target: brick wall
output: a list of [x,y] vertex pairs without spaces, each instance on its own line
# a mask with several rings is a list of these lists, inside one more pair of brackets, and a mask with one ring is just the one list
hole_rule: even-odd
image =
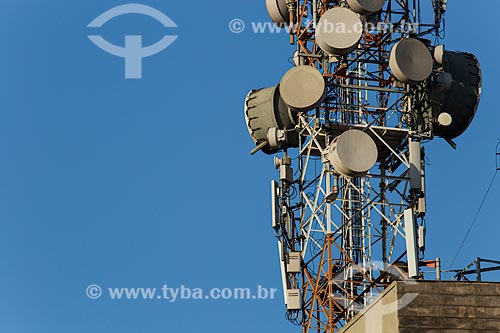
[[420,281],[418,282],[397,282],[392,285],[375,301],[344,328],[341,333],[471,333],[475,332],[484,333],[500,332],[500,283],[453,282],[435,281]]

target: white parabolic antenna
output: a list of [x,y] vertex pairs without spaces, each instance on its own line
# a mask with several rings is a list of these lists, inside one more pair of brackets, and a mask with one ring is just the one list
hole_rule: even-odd
[[423,43],[416,39],[412,38],[408,38],[402,40],[393,46],[391,51],[389,65],[395,77],[400,81],[404,83],[416,83],[424,81],[431,75],[433,68],[433,59],[431,54],[427,47]]
[[348,3],[351,8],[357,13],[364,15],[366,15],[380,11],[383,7],[385,3],[385,0],[347,0]]
[[349,9],[341,7],[336,7],[329,10],[322,15],[316,29],[316,41],[322,50],[332,55],[345,55],[351,53],[357,46],[363,34],[363,25],[358,15]]
[[329,154],[329,159],[335,170],[348,177],[359,177],[367,174],[368,171],[374,166],[377,161],[378,155],[377,147],[374,141],[369,135],[362,131],[358,130],[349,130],[334,139],[330,147]]
[[266,0],[266,6],[268,13],[268,14],[273,22],[279,26],[289,23],[289,19],[288,8],[286,2],[288,1],[284,0]]
[[291,108],[297,111],[308,111],[313,109],[320,105],[324,99],[326,92],[326,86],[324,78],[317,69],[307,65],[300,65],[302,66],[297,66],[285,73],[280,83],[280,94],[285,103]]

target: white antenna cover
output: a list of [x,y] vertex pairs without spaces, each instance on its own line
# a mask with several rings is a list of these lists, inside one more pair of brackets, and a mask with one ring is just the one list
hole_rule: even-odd
[[289,14],[287,5],[285,0],[266,0],[266,7],[269,15],[271,19],[276,25],[281,26],[285,25],[289,23]]
[[434,58],[438,64],[443,65],[443,58],[445,50],[445,46],[443,45],[437,45],[434,50]]
[[321,73],[313,67],[306,65],[301,65],[290,69],[282,78],[279,88],[281,97],[285,103],[294,110],[301,112],[309,111],[319,106],[322,102],[326,94],[326,86],[325,81]]
[[338,63],[340,60],[337,56],[331,55],[329,57],[329,62],[332,63]]
[[364,15],[368,15],[377,12],[381,10],[385,4],[385,0],[347,0],[347,1],[349,5],[352,9],[354,11],[357,13]]
[[274,229],[278,229],[279,227],[280,218],[280,214],[278,196],[279,186],[277,182],[273,180],[271,182],[271,196],[272,200],[271,204],[272,210],[272,228]]
[[293,62],[295,66],[299,66],[300,64],[300,59],[298,53],[299,55],[299,51],[296,50],[293,54]]
[[335,7],[328,10],[322,15],[316,28],[316,41],[322,50],[332,55],[346,55],[352,52],[358,45],[363,33],[363,25],[358,15],[349,9],[341,7]]
[[335,170],[344,175],[350,177],[360,177],[366,175],[370,169],[374,166],[378,158],[378,152],[376,144],[370,136],[364,132],[359,130],[349,130],[334,139],[329,148],[329,159]]
[[280,262],[281,273],[283,290],[284,297],[284,301],[285,305],[288,304],[288,282],[286,271],[285,260],[284,262],[283,248],[281,240],[278,240],[278,247]]
[[446,112],[444,112],[439,115],[437,120],[438,120],[439,125],[444,126],[446,127],[451,125],[453,121],[453,120],[452,116],[448,113]]
[[433,61],[431,53],[425,45],[417,39],[411,38],[406,38],[394,45],[391,51],[389,65],[394,75],[400,82],[413,84],[424,81],[432,74],[433,66]]

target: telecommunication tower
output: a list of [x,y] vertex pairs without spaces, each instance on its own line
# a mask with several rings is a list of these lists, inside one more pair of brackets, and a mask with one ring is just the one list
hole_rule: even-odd
[[[482,79],[479,63],[473,54],[446,50],[441,43],[448,0],[266,0],[268,14],[275,24],[290,28],[289,43],[297,47],[293,56],[295,66],[285,73],[277,86],[249,91],[245,101],[245,119],[250,135],[256,146],[252,153],[260,151],[275,156],[274,163],[280,178],[271,182],[272,204],[272,223],[277,239],[287,315],[288,319],[301,326],[303,332],[337,332],[390,284],[396,280],[422,279],[421,267],[430,263],[424,258],[426,221],[425,143],[439,136],[455,147],[453,140],[466,130],[474,117],[480,100]],[[430,261],[433,266],[440,265],[435,261]]]

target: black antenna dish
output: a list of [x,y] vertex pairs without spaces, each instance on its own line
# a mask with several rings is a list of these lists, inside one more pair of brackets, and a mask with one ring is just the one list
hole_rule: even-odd
[[435,135],[448,139],[452,139],[462,135],[470,125],[475,115],[479,105],[482,87],[482,75],[479,62],[473,54],[462,52],[458,52],[444,51],[443,58],[443,67],[445,71],[451,74],[453,81],[448,92],[436,94],[439,96],[434,107],[435,118],[439,117],[441,113],[448,113],[453,119],[452,123],[448,126],[443,126],[436,122],[434,129]]

